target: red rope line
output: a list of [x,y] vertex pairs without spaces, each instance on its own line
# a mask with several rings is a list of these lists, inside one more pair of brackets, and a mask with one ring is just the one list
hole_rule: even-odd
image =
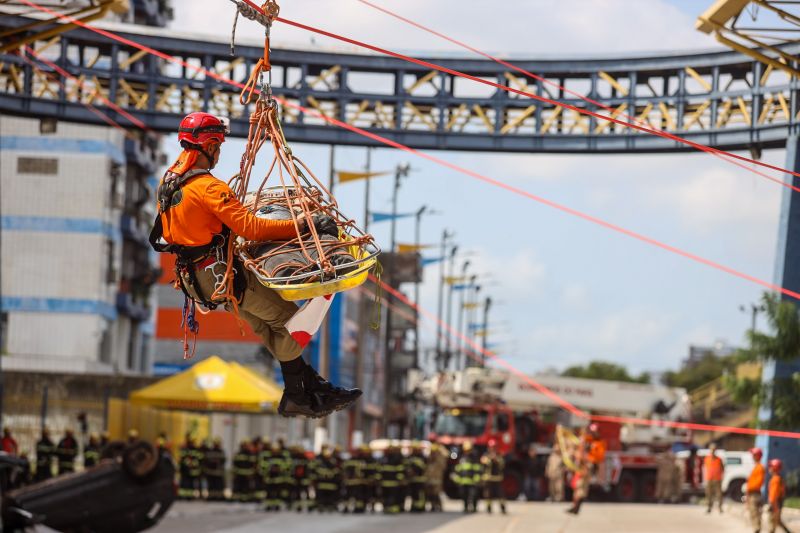
[[[430,62],[385,49],[308,25],[278,17],[277,21],[302,29],[399,59],[431,69],[463,78],[508,92],[513,93],[589,116],[643,132],[655,135],[675,141],[705,152],[718,154],[795,176],[800,177],[800,173],[738,155],[682,138],[670,133],[627,122],[545,97],[504,85]],[[773,178],[772,180],[800,192],[800,188]],[[242,0],[251,5],[251,0]]]
[[[457,172],[501,188],[518,195],[624,235],[660,248],[664,250],[755,284],[800,300],[800,292],[793,291],[676,247],[558,203],[444,160],[436,156],[425,153],[377,134],[332,118],[293,102],[275,96],[274,98],[281,104],[380,143],[406,152]],[[203,68],[136,42],[57,13],[46,8],[38,8],[43,11],[127,45],[147,52],[166,60],[204,74],[219,81],[242,89],[245,85]],[[32,7],[38,6],[30,0],[19,0]]]
[[[463,42],[453,38],[390,10],[366,0],[356,0],[367,6],[384,13],[392,17],[472,52],[529,77],[581,99],[589,103],[611,112],[616,112],[616,109],[577,92],[564,87],[557,83],[495,56],[491,55]],[[711,151],[705,151],[722,160],[751,172],[761,177],[796,191],[800,192],[800,188],[796,187],[780,178],[774,177],[747,166],[736,160],[726,157],[729,153],[722,151],[717,152],[715,148],[709,147]],[[621,116],[640,125],[653,134],[657,134],[664,130],[649,127],[646,122],[626,113],[622,113]],[[743,159],[753,163],[758,163],[754,160],[744,157]],[[792,173],[787,170],[781,169],[785,173]]]
[[[452,336],[459,338],[471,346],[476,352],[480,352],[488,359],[502,366],[513,374],[532,386],[538,391],[559,404],[562,408],[582,418],[600,422],[628,423],[636,425],[665,427],[715,432],[725,432],[750,435],[762,435],[787,438],[800,439],[800,432],[795,432],[706,424],[646,419],[634,417],[624,417],[601,415],[592,415],[580,409],[528,375],[517,369],[490,350],[484,349],[469,337],[464,335],[429,311],[415,304],[404,295],[384,282],[371,276],[372,281],[380,284],[382,288],[407,305],[417,310],[419,314],[437,323]],[[466,354],[477,361],[482,360],[467,349]]]
[[[755,278],[673,247],[566,207],[515,188],[438,158],[421,152],[381,136],[325,116],[320,113],[291,102],[275,97],[280,103],[382,143],[426,159],[477,179],[499,186],[547,205],[601,225],[701,263],[794,297],[800,299],[800,294]],[[19,0],[30,6],[68,21],[117,41],[147,52],[166,60],[177,63],[220,81],[242,89],[244,85],[207,70],[146,46],[104,30],[87,25],[69,17],[39,6],[28,0]],[[478,347],[479,351],[524,380],[568,410],[579,416],[582,411],[511,365],[492,352]],[[773,436],[800,439],[800,433],[686,423],[672,422],[669,424],[679,424],[683,427],[713,431],[722,431]],[[400,293],[381,281],[382,288],[429,316],[434,315],[416,306]],[[641,425],[665,425],[666,422],[632,418],[629,423]],[[609,421],[623,421],[624,417],[603,417]],[[453,328],[434,318],[452,333]],[[473,344],[470,338],[466,343]]]
[[[67,78],[73,81],[82,88],[85,88],[85,83],[60,67],[56,64],[38,54],[30,47],[26,45],[24,49],[39,61],[45,64],[57,72],[63,77]],[[150,128],[140,120],[135,117],[118,105],[106,97],[98,90],[97,97],[103,101],[107,105],[122,115],[134,125],[147,132],[151,132]]]

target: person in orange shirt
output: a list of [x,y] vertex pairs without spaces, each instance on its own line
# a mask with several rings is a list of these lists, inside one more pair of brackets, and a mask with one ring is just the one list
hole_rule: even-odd
[[768,496],[770,523],[770,528],[769,533],[774,533],[779,525],[786,531],[789,531],[782,522],[781,515],[784,497],[785,497],[785,486],[781,477],[780,473],[782,469],[782,461],[779,459],[773,459],[769,461],[769,470],[771,477],[768,487]]
[[[226,270],[226,253],[229,239],[238,236],[250,241],[288,240],[297,236],[297,231],[307,232],[309,221],[322,233],[339,232],[331,217],[317,216],[311,221],[300,218],[300,227],[296,228],[293,220],[273,220],[258,218],[244,207],[228,185],[210,173],[219,161],[221,146],[230,130],[224,120],[208,113],[196,112],[186,116],[180,123],[178,138],[183,151],[166,173],[158,189],[158,212],[149,240],[155,251],[175,253],[177,280],[185,295],[184,320],[196,335],[198,329],[194,320],[195,301],[211,309],[223,303],[229,311],[230,302],[213,296],[222,293]],[[277,411],[284,416],[302,416],[318,418],[347,407],[360,397],[361,390],[337,387],[322,378],[301,357],[302,347],[292,338],[285,325],[297,310],[296,304],[284,300],[274,291],[263,286],[249,269],[245,269],[237,259],[233,266],[235,273],[233,285],[240,315],[262,339],[264,345],[280,363],[285,383],[285,389]]]
[[716,446],[713,442],[709,447],[709,453],[704,460],[704,469],[703,473],[706,486],[705,490],[707,502],[707,513],[711,512],[714,502],[717,501],[720,514],[722,511],[722,494],[721,487],[724,471],[724,465],[722,459],[716,455]]
[[597,481],[606,486],[607,482],[605,474],[605,466],[606,444],[605,440],[600,437],[598,424],[593,423],[588,426],[588,431],[586,435],[586,442],[585,446],[587,459],[589,463],[590,471],[589,475],[597,477]]
[[761,528],[762,500],[762,490],[765,479],[765,468],[761,461],[763,454],[761,448],[752,448],[750,452],[755,462],[755,465],[747,481],[745,501],[749,514],[752,530],[758,533]]

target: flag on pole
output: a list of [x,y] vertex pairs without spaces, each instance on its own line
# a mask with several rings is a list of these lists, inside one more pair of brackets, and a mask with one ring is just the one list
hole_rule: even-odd
[[462,277],[458,277],[450,276],[445,278],[445,282],[450,285],[454,285],[463,282],[466,278]]
[[456,284],[452,285],[451,289],[454,290],[465,290],[473,287],[473,285],[469,284],[465,284],[461,283],[463,284]]
[[370,212],[373,223],[376,223],[390,220],[410,217],[415,215],[412,213],[401,213],[394,215],[391,213]]
[[425,245],[409,244],[401,243],[397,245],[397,249],[398,253],[407,253],[416,252],[425,249],[431,248],[435,245]]
[[481,303],[464,303],[463,306],[464,309],[467,310],[477,309],[481,307]]
[[289,331],[291,336],[301,347],[305,348],[309,343],[314,334],[319,330],[323,320],[331,305],[334,295],[328,295],[310,299],[288,320],[285,327]]
[[427,258],[423,257],[422,259],[422,263],[423,267],[428,265],[431,264],[437,263],[443,260],[443,257],[431,257]]
[[389,173],[384,171],[376,172],[358,172],[339,171],[337,174],[339,183],[346,183],[346,182],[372,178],[389,174]]

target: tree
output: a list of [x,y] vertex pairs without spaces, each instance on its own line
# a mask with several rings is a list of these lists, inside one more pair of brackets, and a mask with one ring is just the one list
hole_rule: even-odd
[[593,361],[585,366],[578,365],[569,367],[561,373],[562,376],[604,380],[619,381],[637,383],[650,383],[650,375],[647,373],[641,373],[637,378],[630,375],[625,367],[613,363],[602,361]]
[[[768,324],[772,334],[753,331],[748,332],[751,348],[739,352],[738,356],[740,360],[765,363],[772,361],[792,361],[800,357],[800,317],[795,303],[783,300],[776,293],[765,293],[762,297]],[[788,376],[776,377],[771,383],[765,384],[759,379],[738,379],[733,376],[727,377],[727,384],[738,401],[749,402],[755,405],[771,405],[773,413],[772,429],[796,429],[800,424],[800,403],[797,399],[800,395],[800,371]]]
[[711,351],[707,351],[699,360],[689,364],[685,364],[682,368],[677,371],[666,371],[662,377],[662,383],[668,386],[685,388],[687,391],[691,391],[722,376],[727,371],[732,370],[735,366],[736,360],[735,356],[719,356]]

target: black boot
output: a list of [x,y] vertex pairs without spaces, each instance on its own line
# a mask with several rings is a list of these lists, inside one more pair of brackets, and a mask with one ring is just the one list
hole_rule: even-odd
[[301,416],[312,418],[319,418],[324,417],[335,411],[347,408],[361,396],[362,391],[356,388],[350,389],[335,386],[323,378],[309,365],[304,365],[302,369],[296,373],[284,371],[285,389],[278,408],[278,413],[286,417]]

